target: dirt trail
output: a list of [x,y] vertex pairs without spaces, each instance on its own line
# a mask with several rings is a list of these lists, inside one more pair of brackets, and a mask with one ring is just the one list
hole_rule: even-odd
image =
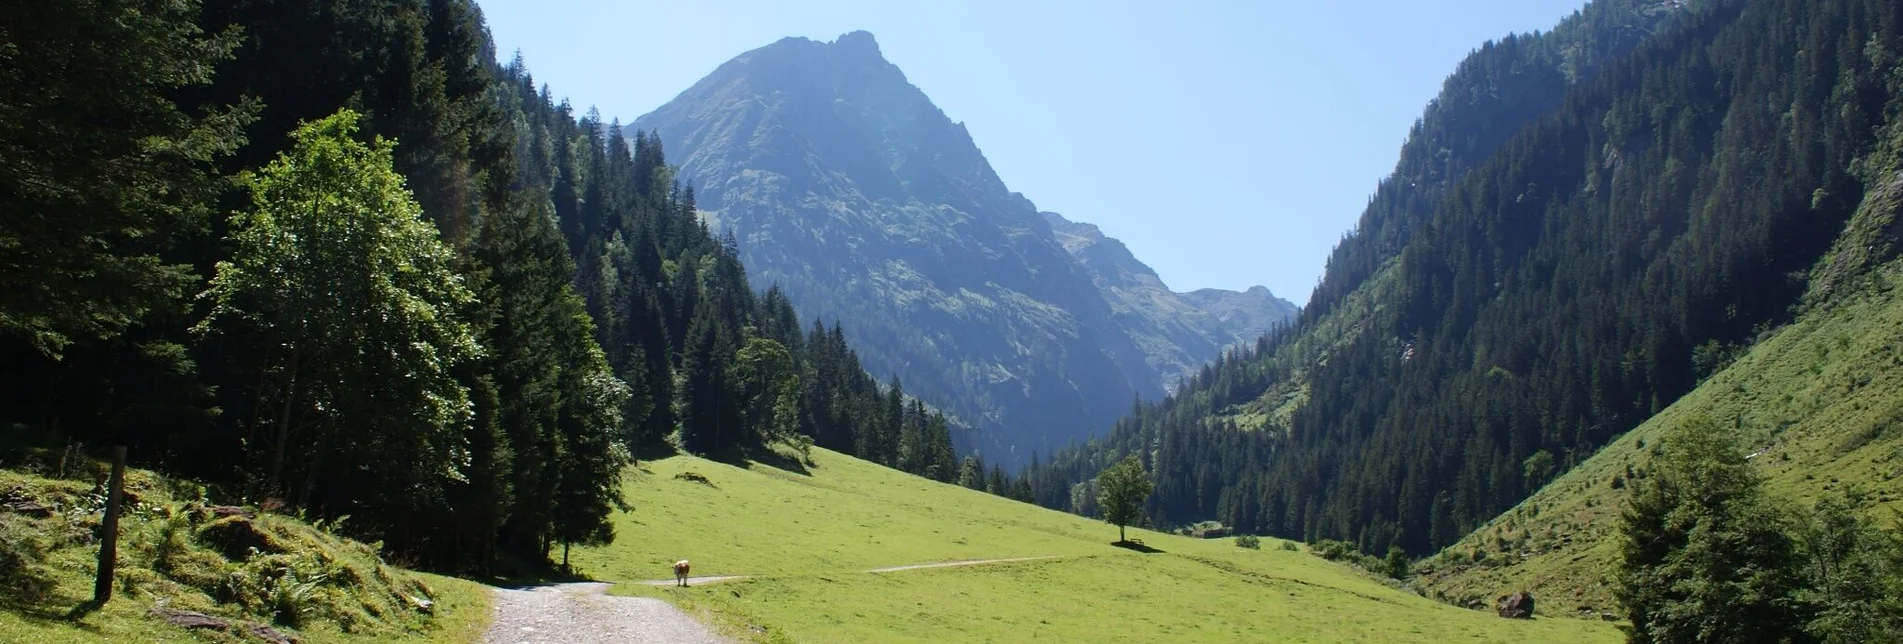
[[909,565],[872,569],[863,572],[870,573],[884,573],[923,569],[1005,563],[1042,560],[1058,558],[1057,556],[1038,556],[1034,557],[1026,557],[995,559],[971,560]]
[[[917,564],[878,568],[860,571],[864,573],[876,574],[923,569],[979,565],[1041,560],[1058,558],[1055,556],[1027,557],[972,560]],[[688,577],[689,585],[709,584],[748,578],[752,575],[728,575],[720,576]],[[676,584],[675,579],[657,579],[636,582],[652,586],[666,586]]]
[[605,595],[607,583],[571,583],[516,589],[495,588],[495,619],[484,640],[485,644],[727,644],[728,640],[720,637],[673,605],[659,599]]

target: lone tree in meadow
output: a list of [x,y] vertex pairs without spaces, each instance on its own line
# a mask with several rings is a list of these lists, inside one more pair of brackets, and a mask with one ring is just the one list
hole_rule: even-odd
[[1099,503],[1105,520],[1119,526],[1119,542],[1126,542],[1125,527],[1142,519],[1142,508],[1153,488],[1153,483],[1143,465],[1135,455],[1130,455],[1120,462],[1101,473],[1096,480],[1099,491]]

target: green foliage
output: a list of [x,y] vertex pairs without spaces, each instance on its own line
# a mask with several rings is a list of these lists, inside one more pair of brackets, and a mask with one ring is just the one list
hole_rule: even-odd
[[1100,490],[1098,499],[1105,521],[1119,526],[1119,541],[1127,540],[1124,533],[1125,526],[1139,524],[1143,518],[1143,507],[1152,491],[1153,484],[1141,461],[1133,454],[1103,472],[1096,480],[1096,486]]
[[470,420],[468,389],[455,378],[454,367],[481,354],[476,333],[464,317],[474,298],[453,271],[455,253],[441,242],[391,165],[391,144],[379,138],[368,145],[354,140],[359,115],[345,111],[298,128],[293,148],[246,182],[253,196],[253,209],[233,217],[229,236],[233,251],[203,296],[213,304],[200,328],[229,340],[267,347],[241,368],[256,382],[251,422],[268,432],[268,469],[258,488],[271,495],[296,494],[319,508],[371,508],[365,516],[395,527],[416,513],[435,510],[446,485],[462,478],[463,432]]
[[1410,569],[1410,560],[1405,551],[1396,546],[1390,548],[1383,562],[1386,574],[1395,579],[1407,579]]
[[[475,2],[288,2],[88,0],[70,5],[25,4],[2,10],[0,153],[0,197],[20,210],[0,226],[0,273],[13,288],[0,295],[0,422],[21,424],[62,444],[131,444],[133,455],[323,520],[357,517],[338,528],[431,568],[486,572],[497,561],[547,561],[556,544],[597,544],[613,538],[611,514],[625,509],[620,478],[634,451],[656,447],[678,430],[699,450],[745,452],[775,441],[803,452],[816,442],[852,449],[851,438],[872,427],[888,464],[948,480],[956,474],[945,416],[876,385],[836,324],[807,337],[783,292],[752,293],[734,241],[717,239],[700,221],[692,190],[677,183],[657,140],[555,102],[518,61],[499,67]],[[201,309],[186,306],[197,268],[216,267]],[[758,382],[735,378],[738,353],[758,339],[783,349],[744,355]],[[169,568],[178,550],[175,530],[152,555]],[[303,581],[262,593],[294,601]],[[205,215],[248,199],[226,222]]]
[[1544,450],[1540,450],[1527,458],[1523,463],[1523,475],[1528,482],[1540,483],[1545,482],[1555,469],[1555,460],[1551,452]]
[[1822,644],[1849,644],[1855,642],[1874,642],[1893,637],[1903,628],[1903,538],[1893,525],[1891,531],[1879,528],[1857,514],[1874,500],[1855,490],[1819,499],[1810,515],[1810,521],[1797,532],[1804,556],[1802,573],[1807,583],[1794,599],[1810,608],[1808,622],[1803,625],[1805,633]]
[[1237,535],[1234,540],[1238,547],[1250,549],[1259,550],[1261,546],[1259,537],[1252,535],[1242,534],[1244,535]]
[[[0,468],[0,486],[13,502],[29,502],[51,508],[50,516],[34,517],[13,513],[0,514],[0,563],[21,559],[32,563],[30,578],[10,578],[0,591],[0,638],[9,641],[170,641],[183,635],[144,614],[154,605],[201,612],[225,619],[279,624],[299,638],[321,641],[382,641],[463,637],[489,613],[478,585],[458,580],[431,582],[379,560],[375,549],[289,517],[261,514],[219,517],[198,498],[172,496],[175,482],[138,468],[127,470],[128,505],[122,518],[117,597],[99,611],[64,619],[45,619],[38,616],[63,614],[91,594],[100,516],[90,482],[46,478]],[[416,601],[433,600],[432,611],[421,611]]]
[[[1619,511],[1630,488],[1645,480],[1661,436],[1689,414],[1728,420],[1756,456],[1750,460],[1778,495],[1807,505],[1857,486],[1878,502],[1858,513],[1888,524],[1892,517],[1879,506],[1903,493],[1903,478],[1896,478],[1899,434],[1889,431],[1903,404],[1893,393],[1903,387],[1903,370],[1893,368],[1903,328],[1903,274],[1893,262],[1843,284],[1790,324],[1770,332],[1733,363],[1668,409],[1558,478],[1526,502],[1429,560],[1423,586],[1457,601],[1491,598],[1503,588],[1524,588],[1541,597],[1561,597],[1598,611],[1610,610],[1613,603],[1601,579],[1619,562],[1616,535]],[[1494,546],[1494,536],[1505,530],[1557,535],[1548,547],[1503,550]]]
[[211,83],[214,66],[229,58],[237,41],[236,32],[208,33],[198,25],[200,6],[195,0],[89,0],[67,3],[13,3],[0,10],[0,70],[0,183],[0,201],[8,208],[0,226],[0,316],[0,333],[56,358],[72,343],[117,336],[157,312],[177,312],[195,279],[190,266],[167,253],[170,244],[204,228],[216,186],[212,162],[232,152],[256,106],[195,110],[178,105],[175,96]]
[[798,431],[799,383],[791,355],[782,344],[770,339],[752,338],[737,353],[734,367],[736,383],[743,399],[742,408],[746,423],[753,428],[763,442],[792,442]]
[[1631,621],[1630,640],[1636,642],[1786,641],[1799,635],[1803,620],[1787,600],[1798,588],[1796,545],[1788,535],[1783,516],[1765,501],[1761,477],[1749,466],[1732,433],[1706,417],[1687,418],[1667,437],[1653,473],[1632,490],[1631,503],[1621,518],[1622,554],[1614,594]]

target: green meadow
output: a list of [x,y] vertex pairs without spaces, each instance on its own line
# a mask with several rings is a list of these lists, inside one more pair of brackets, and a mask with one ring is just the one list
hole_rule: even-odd
[[[746,468],[683,455],[644,463],[625,488],[636,510],[619,516],[614,545],[575,550],[571,557],[581,573],[617,584],[614,592],[667,598],[733,637],[755,642],[918,642],[1111,641],[1466,642],[1615,642],[1621,635],[1609,623],[1561,618],[1510,620],[1429,600],[1365,573],[1265,539],[1260,550],[1238,548],[1231,539],[1203,540],[1143,530],[1130,532],[1156,552],[1140,553],[1110,545],[1117,531],[1110,525],[907,475],[820,449],[803,473],[752,463]],[[676,588],[639,582],[670,577],[669,563],[689,558],[696,576],[742,575],[741,579]],[[904,565],[1046,556],[1037,560],[874,573],[867,570]],[[706,478],[704,483],[677,476],[690,472]]]

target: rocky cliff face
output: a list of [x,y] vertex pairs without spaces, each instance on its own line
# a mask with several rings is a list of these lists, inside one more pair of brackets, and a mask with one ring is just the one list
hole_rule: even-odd
[[[873,374],[899,374],[907,390],[955,413],[982,431],[964,444],[1007,466],[1109,427],[1135,396],[1160,396],[1167,368],[1172,374],[1220,344],[1223,337],[1195,327],[1156,329],[1122,321],[1161,316],[1100,288],[1100,271],[1073,255],[1031,201],[1005,187],[962,125],[952,122],[881,53],[872,35],[855,31],[829,43],[791,37],[732,59],[666,105],[628,126],[658,135],[712,224],[735,233],[756,286],[779,283],[804,317],[847,320],[849,339]],[[1163,292],[1154,273],[1128,257]],[[1170,346],[1179,337],[1194,349]]]

